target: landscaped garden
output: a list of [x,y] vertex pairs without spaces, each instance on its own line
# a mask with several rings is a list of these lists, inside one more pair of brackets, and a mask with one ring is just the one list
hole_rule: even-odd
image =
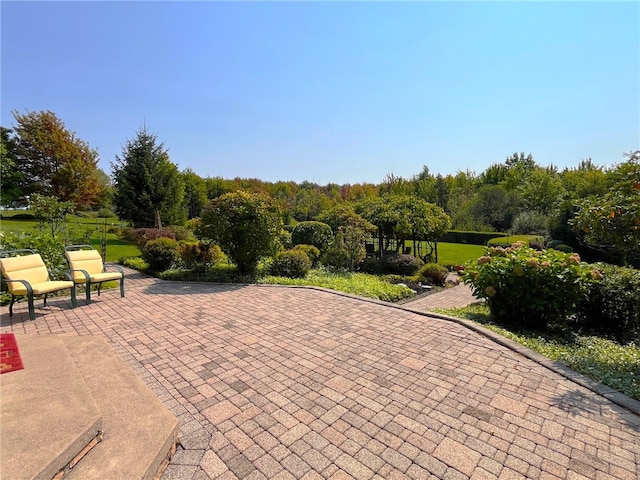
[[110,177],[97,168],[97,153],[68,131],[52,111],[16,114],[16,131],[1,128],[2,172],[1,205],[25,205],[16,211],[2,210],[0,249],[32,248],[41,254],[53,277],[65,276],[64,245],[89,243],[109,261],[116,261],[166,280],[312,285],[391,302],[442,289],[449,271],[458,271],[484,305],[452,313],[471,318],[638,399],[640,314],[640,152],[629,152],[624,161],[606,170],[585,159],[577,168],[562,170],[537,165],[532,156],[517,153],[477,174],[433,175],[426,166],[410,180],[390,175],[379,184],[318,185],[308,182],[265,182],[255,179],[202,178],[189,169],[180,172],[157,137],[144,128],[126,142]]

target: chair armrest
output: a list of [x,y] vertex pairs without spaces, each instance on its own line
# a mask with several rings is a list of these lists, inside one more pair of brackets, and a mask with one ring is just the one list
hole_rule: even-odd
[[32,295],[33,291],[32,287],[28,281],[24,280],[11,280],[3,277],[2,276],[1,281],[5,283],[22,283],[25,288],[27,291],[27,295]]
[[120,265],[109,263],[110,264],[105,263],[104,266],[104,272],[107,272],[107,267],[114,268],[120,273],[124,276],[124,272]]
[[66,277],[71,281],[75,282],[73,274],[73,272],[80,272],[84,275],[85,279],[85,283],[87,283],[90,281],[90,277],[89,273],[85,270],[79,269],[70,269],[65,272]]

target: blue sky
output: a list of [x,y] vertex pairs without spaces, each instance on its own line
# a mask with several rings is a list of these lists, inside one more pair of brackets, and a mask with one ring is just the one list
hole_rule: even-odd
[[110,174],[111,162],[144,123],[168,148],[171,160],[182,170],[190,168],[201,176],[343,183],[381,182],[388,173],[409,178],[427,165],[432,173],[480,172],[515,152],[531,153],[539,164],[573,168],[585,157],[604,167],[624,160],[623,153],[640,148],[640,2],[97,2],[2,2],[1,7],[1,126],[14,126],[12,111],[53,110],[77,136],[99,151],[101,168]]

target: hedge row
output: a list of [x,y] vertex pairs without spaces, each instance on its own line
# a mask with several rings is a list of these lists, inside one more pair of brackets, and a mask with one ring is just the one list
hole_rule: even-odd
[[484,232],[466,231],[450,230],[441,238],[438,240],[442,242],[481,245],[486,245],[490,239],[498,237],[505,237],[509,234],[497,232]]

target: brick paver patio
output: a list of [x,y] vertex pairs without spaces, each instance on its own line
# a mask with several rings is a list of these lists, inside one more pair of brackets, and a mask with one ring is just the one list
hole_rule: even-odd
[[3,306],[1,332],[104,336],[180,419],[182,444],[162,479],[184,479],[467,479],[638,479],[640,455],[640,418],[633,413],[483,335],[454,323],[382,304],[312,289],[258,286],[228,286],[163,282],[128,274],[125,300],[114,289],[95,297],[94,303],[71,310],[67,299],[53,299],[45,310],[38,301],[34,323],[28,320],[25,304],[17,304],[12,322]]

